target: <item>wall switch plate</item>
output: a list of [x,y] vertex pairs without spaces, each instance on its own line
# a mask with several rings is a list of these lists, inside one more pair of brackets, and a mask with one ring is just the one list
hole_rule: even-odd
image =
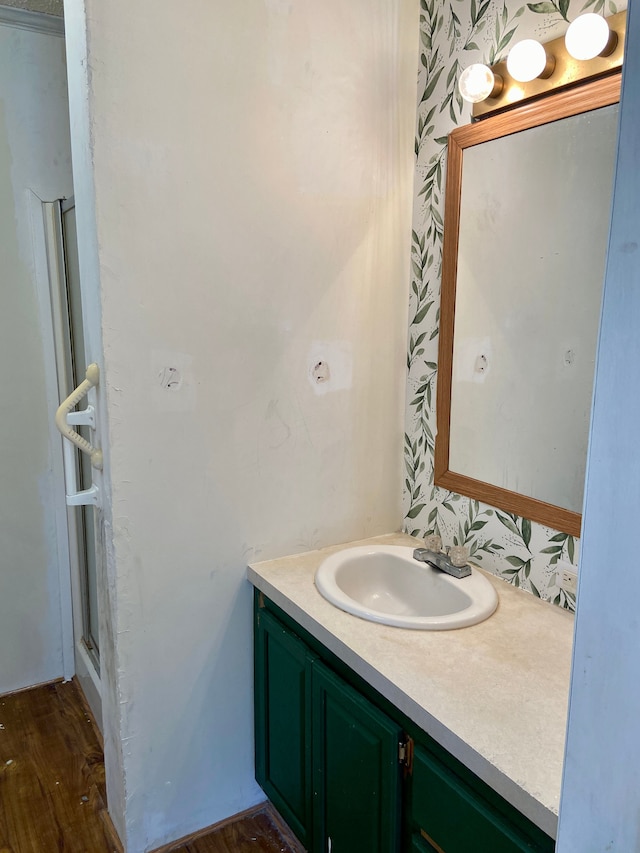
[[567,593],[575,597],[577,593],[577,572],[575,568],[571,563],[564,561],[558,561],[557,568],[558,586]]

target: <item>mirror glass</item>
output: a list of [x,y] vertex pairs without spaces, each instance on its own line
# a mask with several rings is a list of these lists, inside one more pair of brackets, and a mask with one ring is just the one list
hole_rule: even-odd
[[[457,477],[456,490],[577,535],[582,502],[596,348],[607,247],[616,142],[618,104],[613,104],[549,121],[538,120],[533,126],[463,147],[456,195],[458,208],[454,280],[446,252],[443,263],[443,312],[446,289],[451,303],[450,322],[443,316],[441,363],[449,375],[446,467],[436,465],[436,484],[443,474]],[[436,457],[442,444],[439,395]],[[493,494],[474,492],[475,483],[493,489]],[[530,500],[527,507],[518,502],[517,497]]]

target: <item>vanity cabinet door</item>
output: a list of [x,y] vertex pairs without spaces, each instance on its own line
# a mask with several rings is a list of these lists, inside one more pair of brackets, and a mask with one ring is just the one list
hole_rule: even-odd
[[414,835],[411,839],[409,853],[442,853],[439,851],[425,840],[424,840],[422,836]]
[[263,608],[256,611],[255,650],[255,723],[256,745],[256,779],[290,827],[306,848],[311,847],[311,669],[314,657],[305,644]]
[[398,751],[403,729],[318,660],[313,663],[313,747],[314,853],[394,853],[400,849],[400,819],[401,773]]
[[522,831],[504,815],[488,803],[449,768],[421,746],[416,745],[414,753],[410,808],[412,822],[432,844],[425,849],[434,849],[443,853],[470,853],[474,851],[490,851],[494,853],[549,853],[554,849],[553,841],[534,827],[531,836]]

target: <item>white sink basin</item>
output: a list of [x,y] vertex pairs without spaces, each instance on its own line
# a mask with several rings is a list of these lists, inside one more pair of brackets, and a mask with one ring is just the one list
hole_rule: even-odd
[[496,591],[490,582],[475,568],[467,578],[457,579],[412,558],[413,546],[372,545],[344,549],[326,558],[319,567],[315,576],[316,587],[327,600],[342,610],[368,620],[398,627],[428,630],[441,630],[465,627],[483,621],[495,611],[498,601]]

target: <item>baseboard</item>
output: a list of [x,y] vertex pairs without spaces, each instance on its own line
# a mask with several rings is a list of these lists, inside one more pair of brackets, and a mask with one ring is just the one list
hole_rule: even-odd
[[0,698],[7,696],[10,696],[44,687],[51,686],[61,683],[65,680],[61,677],[32,685],[27,686],[13,690],[0,694]]
[[256,816],[261,813],[267,813],[280,832],[284,839],[295,853],[306,853],[305,849],[301,847],[299,842],[270,802],[266,801],[259,804],[181,838],[154,850],[152,853],[170,853],[186,845],[238,821]]
[[81,639],[76,643],[75,654],[75,681],[81,688],[85,699],[92,712],[93,717],[98,728],[102,733],[103,727],[101,689],[101,682],[94,663]]
[[[90,705],[84,692],[80,679],[75,675],[72,680],[77,690],[81,705],[92,726],[103,753],[104,753],[104,745],[103,736]],[[105,796],[105,802],[106,810],[101,815],[102,821],[106,824],[108,831],[112,837],[113,841],[114,853],[124,853],[124,848],[109,813],[108,804]]]
[[283,838],[290,847],[293,853],[307,853],[306,849],[302,845],[275,807],[268,801],[267,801],[265,810],[269,813],[274,823],[280,832]]
[[77,676],[74,676],[72,680],[78,691],[80,699],[84,712],[90,720],[102,749],[104,752],[104,743],[102,731],[98,725],[90,704],[87,699],[81,683]]

